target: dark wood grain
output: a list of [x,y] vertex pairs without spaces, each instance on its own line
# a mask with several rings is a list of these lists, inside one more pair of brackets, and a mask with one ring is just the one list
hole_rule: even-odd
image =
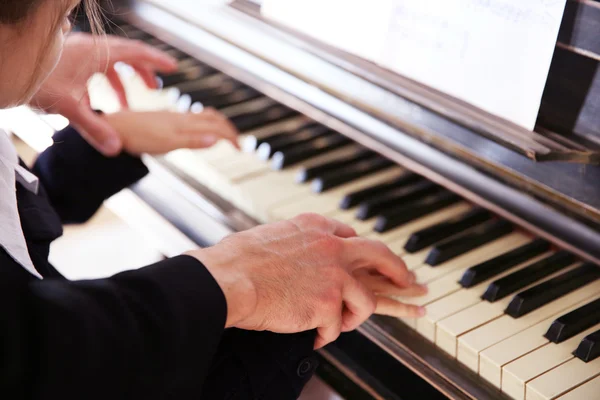
[[568,0],[566,6],[558,38],[559,43],[582,53],[586,53],[590,57],[594,57],[600,59],[600,22],[600,2],[587,0]]
[[[566,49],[557,47],[553,58],[538,117],[538,124],[558,132],[564,135],[576,134],[600,142],[600,74],[599,61],[573,52]],[[597,30],[598,35],[600,38],[600,30]]]

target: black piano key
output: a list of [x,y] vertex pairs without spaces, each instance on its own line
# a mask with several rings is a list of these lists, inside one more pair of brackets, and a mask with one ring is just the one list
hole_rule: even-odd
[[413,204],[399,207],[391,211],[386,212],[377,218],[374,229],[377,232],[382,233],[390,230],[415,220],[430,213],[434,212],[461,201],[459,196],[451,192],[445,191],[428,197]]
[[550,243],[542,239],[537,239],[532,242],[496,257],[481,263],[466,270],[459,281],[462,287],[468,288],[476,285],[501,273],[511,268],[527,261],[550,250]]
[[436,243],[449,238],[473,227],[492,218],[492,213],[482,208],[476,208],[459,216],[427,228],[425,228],[412,234],[407,241],[404,248],[409,253],[413,253],[421,250]]
[[319,177],[315,178],[311,184],[312,191],[316,193],[321,193],[331,189],[337,187],[355,180],[389,168],[395,165],[395,163],[388,159],[380,157],[376,157],[357,162],[349,166],[341,168],[337,170],[327,172]]
[[600,268],[592,264],[585,264],[576,268],[515,295],[505,311],[505,313],[515,318],[523,316],[556,299],[600,278]]
[[273,156],[271,165],[272,169],[279,170],[296,164],[314,157],[342,147],[351,144],[351,140],[344,136],[339,134],[331,134],[294,147],[288,150],[276,152]]
[[292,134],[301,130],[308,129],[318,126],[318,124],[311,122],[307,122],[298,128],[290,131],[277,131],[276,133],[268,134],[251,134],[247,135],[244,141],[242,148],[245,152],[252,152],[256,151],[261,144],[268,141],[287,136],[287,135]]
[[482,299],[492,302],[497,301],[533,283],[573,264],[577,260],[574,255],[566,251],[560,251],[511,274],[492,282],[486,289],[485,293],[482,295]]
[[427,256],[425,263],[431,266],[436,266],[442,263],[465,253],[485,244],[489,243],[512,232],[514,228],[512,224],[505,220],[498,220],[485,223],[469,230],[463,234],[454,237],[434,246]]
[[127,38],[127,39],[138,40],[146,42],[151,41],[154,37],[154,36],[133,26],[129,26],[125,27],[119,27],[115,29],[115,34]]
[[382,195],[397,188],[417,182],[426,180],[424,178],[411,172],[407,172],[398,178],[391,181],[373,186],[345,195],[340,204],[340,208],[345,210],[353,207],[375,196]]
[[361,203],[355,217],[360,220],[366,220],[376,215],[384,213],[387,210],[398,205],[403,205],[441,191],[445,190],[431,181],[416,182],[414,185],[398,188],[392,191],[368,200]]
[[204,78],[217,73],[218,71],[213,68],[203,64],[195,64],[197,65],[190,66],[169,74],[161,73],[157,73],[157,77],[161,80],[163,88],[177,86],[195,80]]
[[163,51],[167,54],[176,59],[179,61],[185,60],[186,59],[190,59],[191,57],[190,55],[178,49],[174,48],[170,47],[172,48],[165,48]]
[[238,81],[227,78],[222,79],[216,79],[206,82],[204,87],[197,89],[186,91],[186,92],[191,98],[193,102],[199,102],[204,104],[208,102],[212,99],[218,96],[222,96],[231,95],[242,89],[250,89]]
[[553,343],[560,343],[574,336],[599,323],[600,323],[600,299],[597,299],[556,319],[551,325],[544,336]]
[[241,88],[229,94],[222,94],[216,95],[205,100],[202,104],[206,107],[210,107],[214,108],[219,109],[239,104],[248,101],[263,97],[263,94],[251,88],[245,87],[246,88]]
[[585,337],[581,342],[577,348],[573,353],[575,356],[586,363],[594,360],[600,356],[600,330],[599,330]]
[[281,104],[274,104],[258,111],[246,114],[241,114],[230,118],[231,121],[237,128],[241,132],[255,129],[261,126],[280,121],[284,119],[299,115],[297,111],[291,109]]
[[202,77],[202,70],[194,69],[194,67],[187,69],[168,74],[160,73],[157,74],[157,78],[159,78],[162,83],[162,87],[167,88],[178,84],[196,79]]
[[358,150],[348,155],[336,160],[327,162],[310,167],[302,168],[297,172],[296,179],[296,183],[303,183],[313,179],[314,178],[329,172],[343,168],[349,167],[356,163],[374,158],[379,157],[375,152],[365,149],[358,149]]
[[315,126],[297,131],[286,135],[267,138],[258,148],[257,152],[259,159],[266,161],[277,151],[283,151],[294,146],[305,143],[320,137],[335,133],[327,127],[322,125],[315,125]]

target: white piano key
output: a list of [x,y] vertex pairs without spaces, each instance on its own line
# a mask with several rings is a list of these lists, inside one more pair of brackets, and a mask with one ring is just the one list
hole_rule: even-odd
[[340,221],[348,224],[353,226],[357,233],[362,236],[367,235],[373,232],[374,227],[375,223],[375,219],[372,218],[367,220],[358,220],[356,217],[357,207],[349,210],[337,210],[331,213],[328,213],[327,215]]
[[[287,132],[292,132],[311,122],[309,118],[301,115],[267,125],[260,128],[245,132],[244,138],[240,140],[241,146],[243,150],[248,148],[252,149],[250,152],[254,154],[256,147],[256,138],[264,138],[275,134]],[[251,143],[248,144],[244,143],[247,141]]]
[[[457,270],[463,271],[470,267],[497,256],[529,242],[531,239],[522,233],[516,232],[494,241],[453,259],[434,267],[427,265],[423,265],[414,271],[418,282],[427,284],[429,282]],[[469,304],[464,304],[461,300],[465,302],[472,297],[469,291],[465,290],[450,295],[450,300],[446,302],[446,297],[442,298],[431,304],[425,306],[427,311],[425,316],[417,321],[417,328],[418,332],[429,340],[435,342],[436,331],[435,326],[436,322],[441,319],[468,306]]]
[[487,324],[482,326],[467,333],[459,338],[457,358],[465,365],[478,373],[479,367],[479,354],[484,350],[532,326],[549,317],[560,313],[577,303],[589,298],[597,293],[600,289],[600,281],[597,280],[546,305],[529,314],[516,319],[506,315],[496,319]]
[[285,219],[290,218],[303,212],[314,212],[325,215],[333,212],[339,209],[339,205],[344,195],[350,192],[381,183],[399,176],[404,172],[403,168],[393,168],[358,179],[326,192],[320,194],[314,193],[309,197],[300,201],[296,201],[274,208],[271,212],[272,219]]
[[479,371],[480,375],[495,386],[501,388],[502,371],[502,367],[524,355],[550,342],[544,336],[550,325],[558,316],[578,308],[593,299],[600,297],[600,293],[591,298],[575,304],[559,313],[555,314],[525,330],[506,339],[488,348],[481,352],[480,357]]
[[[573,358],[539,377],[528,383],[526,389],[525,400],[548,400],[555,399],[560,395],[565,394],[592,379],[600,376],[600,358],[588,363],[583,362],[577,358]],[[597,398],[598,392],[595,397],[589,398],[589,400]]]
[[[472,256],[477,260],[481,257],[480,253],[475,253],[476,249],[456,259],[447,261],[447,263],[459,262],[462,266],[447,274],[427,282],[428,292],[426,295],[418,297],[398,298],[402,302],[421,306],[425,306],[461,290],[462,286],[458,282],[464,271],[481,261],[469,261]],[[438,268],[425,265],[417,259],[413,259],[403,256],[404,261],[406,262],[409,269],[417,272],[417,281],[419,277],[418,271],[424,268]],[[513,246],[518,247],[518,244],[513,244],[515,240],[522,240],[521,238],[513,239],[509,236],[503,245],[507,247],[506,251],[501,245],[498,249],[499,254],[509,250]],[[424,335],[432,341],[435,341],[435,331],[422,326],[420,333]],[[418,320],[412,319],[402,321],[414,329],[423,324],[421,322],[425,317]],[[492,252],[490,258],[495,257]]]
[[510,363],[503,367],[502,380],[502,391],[517,400],[525,400],[525,394],[526,384],[537,377],[566,362],[575,358],[572,353],[579,343],[587,334],[591,333],[600,328],[599,324],[559,344],[549,343],[534,351]]
[[397,240],[387,243],[388,248],[396,255],[401,255],[403,260],[407,266],[408,269],[413,269],[417,267],[418,263],[412,260],[408,260],[405,258],[406,254],[404,249],[407,239],[405,238],[400,238]]
[[470,210],[473,206],[464,202],[459,202],[443,209],[427,215],[416,220],[410,222],[384,233],[372,232],[367,235],[373,239],[382,241],[386,243],[402,238],[408,238],[412,233],[435,224],[451,218],[460,213]]
[[520,232],[515,232],[487,244],[467,253],[447,261],[434,267],[428,265],[424,265],[416,271],[417,276],[421,283],[426,283],[458,269],[475,265],[526,243],[531,240],[528,236]]
[[295,167],[289,168],[279,171],[269,171],[262,175],[245,180],[236,184],[234,190],[236,194],[231,200],[237,205],[249,214],[264,222],[271,221],[270,211],[276,208],[292,202],[296,202],[308,198],[313,195],[308,185],[299,185],[295,183],[295,176],[301,168],[337,158],[355,146],[348,146],[348,149],[341,149],[324,154],[313,158]]
[[[436,344],[442,349],[456,358],[457,344],[458,337],[475,328],[503,315],[506,308],[512,299],[511,295],[495,302],[482,301],[481,297],[490,283],[499,278],[510,274],[523,268],[532,263],[540,260],[552,254],[550,252],[536,257],[511,269],[476,286],[477,292],[471,292],[473,288],[459,292],[466,294],[455,300],[461,305],[465,305],[464,309],[452,315],[448,313],[446,317],[442,317],[436,324]],[[519,291],[529,288],[541,282],[552,278],[564,272],[566,270],[561,270],[549,276],[530,284]],[[452,308],[451,304],[440,304],[439,308],[451,312]],[[441,310],[434,313],[441,318],[442,314]]]
[[263,97],[261,98],[255,99],[247,102],[222,109],[221,111],[225,116],[230,117],[235,117],[242,114],[259,112],[265,108],[272,105],[277,104],[275,100],[267,97]]
[[572,400],[593,399],[599,395],[600,391],[600,376],[593,379],[570,391],[563,395],[557,398],[557,400]]
[[[451,273],[431,282],[427,283],[428,292],[424,296],[416,297],[396,297],[396,299],[404,303],[417,305],[422,307],[443,297],[462,289],[458,281],[464,270],[456,270]],[[402,319],[402,321],[413,329],[417,329],[417,319]],[[409,269],[413,270],[416,268],[409,263],[407,265]]]
[[[408,263],[415,266],[415,267],[424,265],[426,259],[433,246],[429,246],[417,252],[413,253],[404,253],[403,259]],[[405,244],[408,240],[408,236],[404,242]]]

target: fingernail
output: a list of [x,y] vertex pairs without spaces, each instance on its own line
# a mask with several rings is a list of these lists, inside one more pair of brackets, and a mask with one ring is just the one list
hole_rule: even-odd
[[155,79],[156,83],[156,89],[161,90],[159,89],[163,89],[164,83],[163,85],[163,81],[160,77],[156,77]]
[[418,315],[420,316],[424,316],[426,314],[426,310],[425,307],[419,307],[418,310]]
[[201,141],[203,145],[208,146],[215,144],[218,140],[219,138],[215,135],[210,134],[202,136]]
[[419,285],[423,290],[426,294],[428,291],[428,286],[426,285]]
[[118,152],[120,149],[121,145],[120,141],[116,138],[110,138],[104,143],[103,147],[104,151],[110,154],[114,154]]

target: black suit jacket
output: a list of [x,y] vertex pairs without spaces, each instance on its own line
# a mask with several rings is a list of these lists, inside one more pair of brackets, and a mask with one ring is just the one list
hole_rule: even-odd
[[201,389],[224,331],[227,307],[222,291],[205,267],[193,257],[180,256],[134,271],[122,273],[106,279],[72,282],[63,278],[48,262],[49,244],[62,233],[61,223],[84,221],[94,214],[103,200],[144,176],[148,172],[139,159],[124,154],[116,158],[105,158],[91,147],[70,127],[55,135],[55,144],[40,155],[32,170],[41,180],[39,194],[33,194],[17,184],[18,207],[31,258],[36,268],[46,279],[38,280],[20,266],[0,247],[0,399],[30,398],[59,399],[171,399],[200,398]]

